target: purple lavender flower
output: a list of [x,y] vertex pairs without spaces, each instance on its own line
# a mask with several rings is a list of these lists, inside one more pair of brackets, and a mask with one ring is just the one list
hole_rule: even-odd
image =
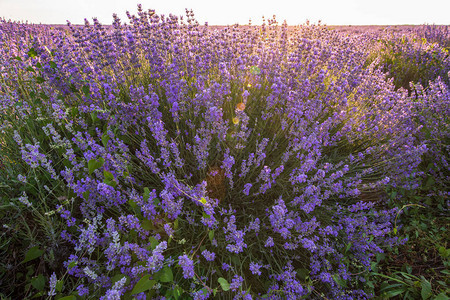
[[22,192],[22,194],[18,199],[18,201],[25,205],[25,206],[30,207],[32,206],[32,204],[29,200],[28,196],[27,195],[24,190],[24,192]]
[[120,300],[123,293],[124,293],[123,286],[125,285],[126,281],[126,277],[124,276],[123,278],[114,283],[113,287],[111,289],[107,290],[105,295],[99,298],[102,300]]
[[244,236],[245,234],[243,230],[237,230],[237,226],[235,224],[235,217],[233,214],[228,221],[227,226],[226,228],[223,228],[224,232],[226,235],[226,240],[229,242],[226,248],[229,252],[239,253],[243,251],[243,249],[247,247],[247,245],[244,241]]
[[204,256],[207,261],[214,261],[215,257],[215,253],[213,252],[211,252],[205,249],[205,250],[202,251],[202,255]]
[[25,183],[27,183],[27,179],[26,176],[19,174],[17,178],[20,182]]
[[77,288],[78,295],[81,296],[81,297],[86,295],[89,294],[89,288],[84,286],[83,284],[80,284]]
[[243,193],[248,196],[249,194],[250,188],[251,190],[252,184],[250,183],[248,183],[244,185],[244,188]]
[[259,218],[255,218],[255,220],[251,221],[248,227],[248,230],[252,230],[255,231],[256,235],[258,233],[260,229],[260,225],[261,223]]
[[166,223],[165,225],[164,223],[164,229],[167,235],[169,236],[173,236],[174,232],[174,230],[170,224]]
[[265,247],[273,247],[275,245],[272,237],[268,237],[265,243]]
[[194,276],[194,264],[192,260],[186,255],[178,256],[179,262],[178,264],[182,267],[183,271],[183,277],[186,279],[195,277]]
[[231,266],[230,265],[226,263],[222,263],[222,269],[226,271],[230,270]]
[[260,269],[262,266],[261,264],[253,262],[251,262],[249,268],[252,273],[252,274],[257,275],[258,275],[258,276],[262,274],[260,270]]
[[230,289],[233,291],[237,291],[241,286],[244,281],[243,277],[242,277],[238,275],[234,275],[234,276],[231,283],[230,284]]
[[50,278],[49,287],[50,291],[49,289],[48,296],[50,296],[51,297],[56,295],[56,291],[55,290],[57,282],[57,278],[55,273],[53,271],[53,273]]
[[156,272],[162,268],[164,260],[164,256],[162,254],[163,251],[167,249],[167,242],[163,241],[156,246],[152,253],[152,256],[148,258],[147,262],[147,266],[152,272]]
[[209,299],[209,298],[211,294],[209,290],[205,288],[204,288],[194,292],[191,292],[191,296],[192,296],[194,300],[202,300]]

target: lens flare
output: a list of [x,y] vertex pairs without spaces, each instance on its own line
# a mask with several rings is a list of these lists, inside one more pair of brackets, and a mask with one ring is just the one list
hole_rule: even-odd
[[241,102],[237,104],[236,108],[241,111],[244,111],[245,107],[246,107],[244,103],[242,102]]

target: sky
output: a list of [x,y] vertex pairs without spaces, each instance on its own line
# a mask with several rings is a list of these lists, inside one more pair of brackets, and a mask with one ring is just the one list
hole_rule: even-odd
[[136,13],[138,3],[142,4],[144,9],[155,9],[158,14],[172,14],[180,16],[185,14],[185,8],[192,9],[199,24],[207,22],[211,25],[217,25],[248,24],[250,18],[255,26],[261,24],[262,17],[270,18],[274,15],[281,24],[285,19],[289,25],[295,25],[304,24],[307,19],[314,23],[320,20],[326,25],[404,25],[439,24],[450,25],[450,0],[361,0],[258,0],[225,0],[219,1],[209,0],[143,0],[139,1],[129,0],[8,0],[0,0],[0,17],[17,21],[27,21],[31,23],[54,24],[66,24],[67,19],[73,24],[83,24],[85,18],[89,20],[96,16],[102,24],[111,24],[113,12],[117,14],[124,22],[128,22],[125,12]]

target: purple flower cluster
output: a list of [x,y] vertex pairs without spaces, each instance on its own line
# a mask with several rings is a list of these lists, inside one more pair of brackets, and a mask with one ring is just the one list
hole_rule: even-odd
[[229,243],[226,247],[227,250],[233,253],[239,253],[243,251],[243,249],[247,247],[246,243],[244,243],[244,236],[245,234],[243,230],[237,230],[237,227],[235,223],[236,219],[234,215],[233,215],[227,220],[225,220],[225,223],[227,223],[227,227],[223,228],[224,232],[226,235],[226,239]]
[[376,55],[380,60],[381,67],[392,76],[396,86],[411,90],[413,85],[418,83],[426,87],[429,85],[429,81],[433,81],[439,78],[449,86],[450,80],[448,74],[450,70],[450,60],[447,49],[450,44],[450,36],[448,26],[423,26],[415,29],[415,31],[407,35],[399,33],[388,32],[382,36],[377,37],[378,43],[371,51],[377,51]]
[[215,257],[216,256],[214,252],[211,252],[207,250],[203,250],[205,251],[202,251],[202,254],[204,258],[208,261],[214,261]]
[[186,279],[194,277],[194,263],[186,254],[178,257],[179,261],[179,263],[178,263],[183,270],[183,277]]
[[256,275],[260,275],[262,274],[260,268],[263,266],[259,264],[254,262],[251,262],[249,268],[252,273],[252,274]]
[[[259,293],[270,295],[271,299],[297,299],[311,295],[296,270],[305,269],[321,293],[332,299],[354,294],[366,299],[359,274],[369,270],[374,257],[385,247],[400,242],[390,236],[397,210],[379,210],[372,201],[387,201],[384,191],[387,186],[416,189],[425,174],[417,170],[426,159],[430,161],[429,173],[442,183],[449,181],[448,126],[450,95],[448,83],[449,60],[442,45],[413,39],[419,34],[439,43],[443,40],[430,30],[404,37],[405,43],[395,42],[395,49],[408,60],[429,65],[425,78],[433,80],[412,85],[411,92],[397,88],[382,70],[370,62],[374,36],[348,36],[312,24],[292,29],[271,20],[260,27],[230,27],[223,29],[200,26],[188,10],[186,19],[144,11],[139,5],[137,16],[129,14],[129,23],[125,24],[115,15],[112,27],[104,27],[96,20],[83,26],[68,25],[67,32],[36,27],[0,20],[0,108],[6,112],[1,118],[0,132],[10,137],[18,152],[14,156],[28,172],[16,177],[22,187],[32,182],[31,174],[39,173],[55,186],[51,191],[65,190],[73,200],[59,204],[55,208],[68,225],[61,238],[74,247],[65,264],[70,275],[79,278],[78,294],[82,296],[94,291],[103,299],[119,299],[147,274],[156,280],[170,267],[172,283],[160,281],[151,292],[162,299],[159,287],[169,290],[176,286],[196,299],[210,299],[219,276],[232,278],[229,288],[236,299],[250,299]],[[35,136],[21,125],[34,121],[45,134]],[[268,281],[250,288],[248,273]],[[36,200],[24,192],[18,200],[29,207]],[[381,34],[380,40],[397,41],[403,37]],[[346,290],[336,283],[335,277],[346,281]],[[34,82],[32,86],[24,88],[18,82]],[[125,275],[118,282],[111,274]],[[23,95],[29,87],[34,96]],[[391,74],[402,71],[390,68]]]

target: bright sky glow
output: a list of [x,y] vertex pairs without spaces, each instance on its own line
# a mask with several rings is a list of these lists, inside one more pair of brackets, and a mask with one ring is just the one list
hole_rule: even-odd
[[141,3],[144,9],[155,9],[158,14],[167,14],[184,15],[184,8],[193,9],[196,17],[200,24],[207,22],[211,25],[228,25],[238,23],[242,25],[248,24],[249,18],[256,25],[261,23],[262,16],[269,18],[275,14],[279,23],[286,19],[289,25],[303,24],[308,18],[312,23],[320,20],[324,23],[330,25],[367,25],[438,24],[450,25],[450,1],[446,0],[346,0],[250,0],[224,0],[220,1],[208,0],[162,0],[157,1],[145,0],[138,1],[112,0],[0,0],[0,17],[17,21],[28,21],[32,23],[55,24],[65,24],[68,19],[74,24],[83,24],[86,17],[89,21],[95,16],[104,24],[110,24],[112,20],[112,14],[117,13],[122,20],[127,22],[125,11],[129,10],[133,15],[136,11],[137,3]]

